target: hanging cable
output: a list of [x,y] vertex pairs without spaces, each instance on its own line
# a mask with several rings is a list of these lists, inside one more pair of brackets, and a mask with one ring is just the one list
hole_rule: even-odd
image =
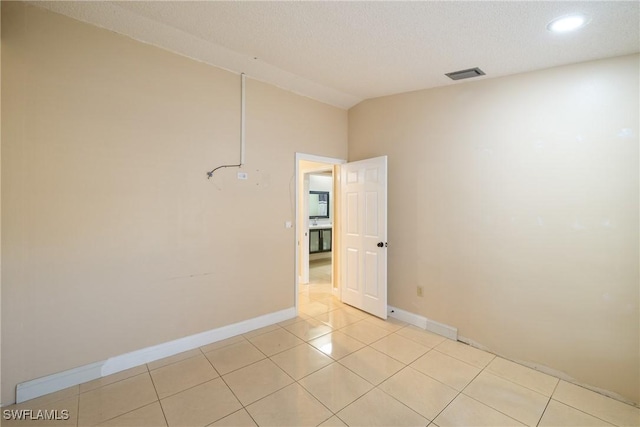
[[207,179],[212,179],[213,173],[219,169],[233,167],[237,167],[239,168],[243,166],[245,162],[245,74],[241,72],[241,121],[240,138],[241,142],[240,151],[240,160],[239,164],[222,165],[215,168],[207,173]]

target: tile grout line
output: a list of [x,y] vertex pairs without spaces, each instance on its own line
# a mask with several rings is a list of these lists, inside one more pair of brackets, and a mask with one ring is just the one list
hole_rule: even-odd
[[551,401],[552,397],[556,390],[558,385],[559,385],[559,380],[554,387],[553,391],[552,392],[549,397],[544,409],[541,414],[540,417],[540,418],[536,424],[536,427],[539,426],[540,423],[544,417],[544,415],[546,412]]
[[[548,396],[536,390],[530,388],[524,385],[491,371],[487,370],[486,373],[494,376],[500,379],[510,383],[517,386],[521,387],[527,390],[537,394],[545,398],[551,399],[552,395],[552,394]],[[478,375],[483,372],[485,371],[484,367]],[[554,386],[554,390],[555,392],[555,388]]]
[[505,413],[500,410],[493,407],[473,397],[462,392],[459,393],[463,395],[465,395],[464,396],[477,402],[478,403],[491,409],[521,424],[526,425],[524,421],[521,421],[517,419],[512,416]]
[[148,363],[147,365],[148,373],[155,391],[158,403],[162,412],[163,416],[165,420],[166,426],[169,426],[168,420],[163,406],[154,380],[150,370],[148,368]]
[[[479,371],[474,377],[459,393],[456,398],[462,394],[466,397],[472,399],[480,404],[485,406],[519,423],[524,424],[525,423],[507,414],[502,411],[475,398],[464,393],[465,390],[470,386],[473,381],[479,377],[482,372],[488,367],[491,362],[489,362],[486,366]],[[497,356],[494,355],[493,361]],[[452,357],[454,356],[449,356]]]
[[[225,380],[223,377],[220,377],[223,382],[241,406],[241,410],[245,410],[250,417],[257,426],[259,426],[259,425],[248,410],[246,409],[248,405],[245,406],[242,401],[241,401],[233,390]],[[210,424],[212,424],[232,414],[227,414],[221,418],[217,419],[219,420],[215,420]],[[238,412],[239,410],[232,413]]]
[[[553,399],[553,396],[549,399],[569,407],[577,411],[599,420],[607,423],[617,427],[623,427],[622,425],[614,424],[613,421],[608,421],[602,418],[601,417],[591,413],[589,413],[579,408],[573,406],[567,403],[560,401],[556,399]],[[618,402],[620,401],[618,401],[614,399],[614,401]]]
[[[160,401],[174,396],[183,392],[194,388],[215,380],[222,377],[219,373],[211,363],[205,355],[205,358],[212,367],[214,371],[218,376],[201,382],[190,386],[184,389],[168,395],[163,397],[164,398],[160,398],[156,388],[156,393],[158,397],[158,401]],[[149,373],[155,390],[155,382],[153,381],[153,377],[149,371]],[[189,360],[188,358],[184,360]]]
[[[149,373],[153,371],[161,369],[166,367],[171,366],[189,359],[196,357],[198,357],[198,355],[193,355],[182,359],[170,362],[166,364],[153,369],[149,369],[149,364],[157,361],[153,361],[145,364]],[[195,350],[200,350],[200,353],[203,354],[200,346],[198,348],[185,351],[169,357],[173,357],[183,353],[186,353]],[[157,360],[161,360],[163,359],[159,359]],[[143,365],[138,365],[141,366]]]
[[[248,364],[241,367],[237,368],[225,373],[222,375],[219,376],[221,377],[226,376],[232,373],[236,372],[240,370],[258,363],[268,359],[266,356],[258,360],[248,363]],[[210,363],[212,362],[210,361],[209,361]]]
[[[150,372],[146,366],[146,364],[141,365],[136,366],[138,367],[145,366],[147,372],[143,372],[123,378],[94,388],[80,393],[80,388],[78,388],[78,396],[90,393],[102,388],[125,381],[130,379]],[[93,380],[77,385],[80,386],[96,380]],[[99,380],[103,378],[108,378],[107,377],[103,377],[96,379]],[[113,375],[117,375],[120,373],[115,373]],[[130,369],[137,368],[135,367]]]
[[[429,423],[427,426],[433,422],[439,413],[432,419],[430,419],[427,417],[419,413],[415,410],[394,396],[388,393],[384,390],[380,388],[379,389],[379,385],[374,387],[374,389],[378,389],[379,390],[388,396],[401,404],[413,412],[426,419]],[[380,385],[385,382],[392,377],[390,377],[383,381]],[[398,373],[403,370],[407,368],[408,368],[408,364],[405,368],[401,369]],[[455,398],[451,400],[453,401],[456,398],[454,397]]]
[[[269,360],[275,366],[279,369],[293,381],[293,382],[282,387],[258,399],[257,400],[246,405],[243,404],[225,380],[222,375],[220,377],[225,384],[229,389],[241,405],[243,409],[245,409],[251,418],[253,419],[253,417],[246,408],[251,405],[267,397],[272,395],[294,383],[298,382],[272,360],[270,356],[268,356],[258,348],[255,344],[251,343],[249,339],[246,340],[265,356],[265,358],[259,360],[251,363],[245,366],[229,372],[224,375],[226,375],[256,364],[265,360]],[[212,362],[207,358],[210,364],[213,366]],[[274,354],[274,356],[277,354],[283,353],[281,352]],[[254,422],[258,425],[258,424],[254,418]],[[290,350],[288,349],[283,351]]]
[[[558,381],[554,387],[554,391],[548,396],[544,394],[537,390],[535,390],[525,385],[519,383],[500,374],[487,369],[487,373],[495,376],[501,379],[516,385],[524,388],[530,391],[538,394],[544,397],[551,398],[556,389],[559,382]],[[558,378],[551,376],[551,377],[559,380]],[[518,366],[524,366],[519,364],[518,364]],[[485,370],[484,367],[481,372]],[[498,358],[498,356],[495,357]],[[506,360],[508,359],[503,359]],[[530,369],[532,368],[527,368]],[[546,375],[548,374],[543,374]]]
[[[314,399],[321,405],[328,410],[331,415],[325,420],[321,423],[325,422],[331,418],[332,417],[337,415],[321,401],[312,393],[304,387],[305,386],[300,383],[300,380],[295,380],[294,378],[294,383],[300,387]],[[319,371],[319,370],[325,368],[323,367],[309,374],[302,378],[301,379],[305,378],[314,373]],[[328,364],[324,367],[329,366]],[[334,363],[336,362],[331,362]]]
[[[79,394],[77,395],[78,399],[78,424],[79,426],[80,412],[80,399],[81,395],[90,393],[112,385],[134,378],[147,374],[149,377],[157,397],[158,397],[150,372],[147,367],[146,372],[131,376],[93,389]],[[139,409],[149,405],[153,402],[137,407],[113,417],[101,421],[97,424],[92,424],[95,425],[109,421],[122,415],[124,415]]]
[[[608,421],[599,416],[592,413],[586,412],[585,410],[576,407],[570,404],[553,398],[553,394],[550,398],[550,402],[552,400],[556,402],[564,405],[577,411],[612,425],[616,427],[623,427],[612,422],[614,421]],[[626,404],[626,403],[615,400],[616,399],[609,398],[617,402],[622,403],[633,408],[635,408],[634,406]],[[607,398],[607,396],[601,395]],[[559,386],[559,381],[558,384]],[[555,389],[554,392],[555,394]]]
[[257,426],[258,425],[253,418],[249,412],[243,407],[241,407],[241,408],[230,413],[210,423],[205,425],[204,427],[210,427],[214,424],[223,419],[238,413],[238,412],[245,411],[254,422]]
[[[157,398],[157,400],[143,405],[119,414],[113,417],[100,421],[96,424],[92,424],[92,426],[97,426],[104,423],[115,419],[122,416],[151,405],[156,402],[159,403],[164,417],[164,410],[162,410],[162,406],[154,383],[149,371],[145,373],[148,374],[152,383],[153,388]],[[98,388],[106,387],[110,385],[115,384],[125,380],[121,380]],[[126,378],[128,379],[143,375],[145,374],[140,374],[132,377]],[[95,389],[85,393],[88,393],[98,389]],[[79,423],[79,415],[78,417],[78,425]],[[165,415],[165,423],[167,421]],[[79,398],[78,403],[79,405]]]
[[437,351],[437,352],[453,358],[466,364],[473,367],[480,369],[480,370],[460,391],[454,388],[425,373],[418,371],[432,379],[451,388],[457,392],[456,396],[437,414],[431,422],[435,422],[435,419],[440,415],[461,395],[470,398],[483,405],[502,414],[507,417],[517,422],[522,422],[517,420],[509,415],[495,408],[468,395],[463,393],[464,391],[488,366],[490,362],[483,368],[479,368],[461,360],[447,354],[441,352],[436,349],[437,346],[432,348],[429,352],[425,353],[426,354],[432,351]]
[[[80,413],[80,397],[79,392],[76,396],[77,401],[76,406],[76,427],[79,427]],[[79,384],[78,386],[78,392],[79,390]]]
[[[215,423],[224,418],[237,412],[244,409],[254,422],[257,426],[258,424],[248,411],[247,411],[245,406],[233,390],[225,380],[221,374],[219,378],[224,384],[234,397],[241,406],[241,409],[237,410],[218,419],[213,421],[209,424],[207,426]],[[214,370],[220,374],[215,368],[212,362],[205,356],[205,357]],[[264,360],[263,358],[259,361]],[[256,363],[258,362],[253,362]]]
[[[457,393],[455,397],[434,417],[434,420],[452,403],[473,380],[481,373],[484,368],[479,371],[462,389],[463,390],[458,390],[452,386],[445,383],[435,378],[430,375],[419,370],[409,365],[413,369],[432,379],[437,382],[446,386],[456,391]],[[433,351],[435,351],[441,354],[445,354],[436,350],[437,344],[428,351],[418,358],[420,358]],[[478,368],[465,362],[463,363],[473,367]]]

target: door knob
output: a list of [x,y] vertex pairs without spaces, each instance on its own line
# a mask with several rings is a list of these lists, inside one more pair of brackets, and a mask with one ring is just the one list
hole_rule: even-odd
[[382,242],[378,242],[377,245],[377,247],[381,247],[380,248],[384,247],[384,243]]

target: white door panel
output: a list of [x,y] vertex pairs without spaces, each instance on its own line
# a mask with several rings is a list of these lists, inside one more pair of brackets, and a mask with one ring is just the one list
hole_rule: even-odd
[[385,319],[387,318],[387,166],[387,156],[343,164],[341,168],[342,216],[345,225],[342,230],[342,243],[343,275],[342,298],[343,302]]

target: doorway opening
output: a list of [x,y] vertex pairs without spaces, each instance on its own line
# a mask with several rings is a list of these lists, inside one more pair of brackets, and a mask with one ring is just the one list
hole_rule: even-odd
[[296,249],[295,298],[296,310],[310,315],[309,311],[322,308],[316,301],[339,296],[338,290],[339,284],[339,242],[337,238],[339,226],[339,204],[337,186],[338,166],[346,162],[341,159],[328,158],[305,154],[296,153]]
[[335,202],[333,167],[326,170],[304,173],[305,198],[304,202],[308,207],[304,218],[308,220],[308,264],[303,265],[306,274],[302,276],[307,279],[300,284],[309,287],[309,292],[332,292],[333,284],[332,260],[334,251],[333,238],[333,223],[335,216],[334,208]]

